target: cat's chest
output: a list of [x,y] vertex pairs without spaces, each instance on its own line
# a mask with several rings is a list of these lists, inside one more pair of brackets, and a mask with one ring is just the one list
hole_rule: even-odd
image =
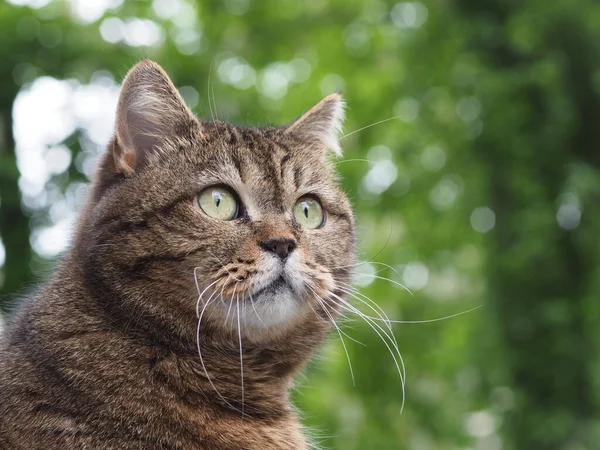
[[297,418],[288,408],[282,409],[274,408],[271,414],[259,414],[255,416],[216,408],[212,404],[215,400],[212,392],[206,393],[207,386],[198,385],[187,377],[179,378],[172,376],[147,383],[147,394],[138,398],[138,412],[141,416],[132,420],[133,424],[147,423],[147,434],[154,434],[154,439],[166,448],[209,450],[281,450],[296,449],[303,450],[308,448]]

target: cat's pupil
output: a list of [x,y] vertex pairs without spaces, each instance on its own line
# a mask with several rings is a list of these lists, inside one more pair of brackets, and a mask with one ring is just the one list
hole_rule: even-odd
[[307,219],[309,215],[308,208],[306,205],[304,208],[304,214]]
[[221,202],[221,195],[217,193],[215,193],[214,196],[216,207],[218,208]]

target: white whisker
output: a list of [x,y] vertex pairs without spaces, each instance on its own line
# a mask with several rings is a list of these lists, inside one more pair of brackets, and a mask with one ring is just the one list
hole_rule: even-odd
[[[202,355],[200,339],[200,335],[202,318],[207,308],[211,302],[216,292],[213,292],[205,304],[202,310],[198,316],[198,323],[196,332],[197,342],[197,348],[200,361],[204,372],[210,384],[219,397],[228,405],[233,409],[239,411],[239,410],[229,403],[221,394],[214,384],[208,372],[203,359]],[[196,285],[198,289],[199,297],[199,302],[204,292],[200,293],[198,284],[196,279]],[[222,290],[220,296],[222,300]],[[194,275],[196,272],[194,270]],[[215,297],[215,302],[217,299]]]
[[[403,359],[399,350],[399,347],[392,329],[391,323],[389,318],[383,309],[374,301],[365,295],[357,291],[353,292],[340,287],[339,290],[351,296],[368,307],[378,316],[378,320],[382,321],[386,324],[390,334],[389,335],[383,330],[382,330],[394,345],[394,346],[398,353],[401,361],[404,375],[404,379],[406,379],[406,371]],[[364,319],[375,319],[370,316],[368,316],[353,306],[352,307],[361,314],[358,314]],[[349,305],[351,303],[345,302]],[[378,328],[382,328],[378,326]]]
[[212,70],[214,61],[214,59],[213,59],[210,64],[207,85],[207,95],[209,106],[209,108],[211,115],[212,120],[215,120],[215,116],[211,103],[210,89],[211,83]]
[[345,283],[339,283],[340,285],[339,290],[351,296],[359,301],[363,302],[366,301],[371,303],[374,307],[378,309],[378,316],[381,317],[391,331],[391,326],[389,318],[384,310],[374,301],[364,294],[363,294],[349,285]]
[[215,97],[214,92],[214,83],[210,85],[211,89],[212,97],[212,101],[214,110],[214,114],[217,120],[219,120],[218,114]]
[[345,159],[335,163],[336,166],[343,163],[352,162],[366,162],[371,164],[372,165],[377,164],[374,162],[369,160],[363,159]]
[[210,303],[210,297],[209,300],[204,306],[199,317],[197,331],[197,346],[199,358],[204,372],[210,384],[219,397],[228,405],[234,410],[239,411],[239,410],[226,400],[219,391],[214,384],[209,374],[205,365],[204,360],[202,356],[200,340],[200,331],[202,318],[207,307]]
[[250,294],[249,293],[249,297],[251,305],[257,317],[262,324],[266,327],[265,323],[263,322],[261,317],[256,309],[253,299],[252,295]]
[[323,308],[323,310],[329,318],[332,324],[336,329],[340,338],[344,351],[346,355],[350,371],[353,386],[355,386],[355,379],[353,370],[349,355],[343,338],[340,330],[333,317],[328,310],[323,300],[311,287],[307,285],[307,286],[312,292],[318,300]]
[[[367,344],[364,343],[352,337],[345,332],[340,328],[337,330],[344,336],[354,342],[362,346],[367,347]],[[319,300],[318,299],[319,304],[325,308],[326,306],[323,299]],[[349,321],[352,321],[352,319],[348,318]],[[343,317],[347,318],[346,316]],[[339,311],[338,314],[340,314]]]
[[[346,301],[334,293],[330,292],[330,295],[338,299],[342,303],[339,303],[330,298],[332,302],[343,308],[354,312],[362,318],[376,332],[388,349],[396,366],[401,383],[402,391],[402,397],[401,414],[404,408],[405,398],[405,380],[406,374],[403,359],[396,342],[376,322],[364,316],[365,315]],[[388,342],[381,334],[382,332],[390,341],[390,342],[396,351],[401,362],[402,368],[401,369],[397,359]],[[381,333],[377,330],[381,330]]]
[[[199,295],[196,306],[196,316],[198,319],[199,315],[199,306],[205,292],[211,287],[219,281],[220,280],[215,280],[215,281],[208,285]],[[197,267],[194,270],[194,276],[197,290],[200,292],[200,290],[196,274]]]
[[[457,313],[447,316],[433,319],[421,320],[385,320],[392,323],[397,324],[421,324],[437,322],[449,319],[470,313],[484,306],[485,305],[479,305],[468,310]],[[366,316],[374,320],[383,320],[378,318]]]
[[231,311],[232,306],[233,302],[233,298],[235,294],[235,292],[237,288],[237,283],[236,283],[233,290],[230,303],[227,314],[225,320],[225,325],[227,325],[228,318]]
[[238,335],[239,339],[240,361],[240,366],[241,384],[242,396],[241,401],[242,415],[244,415],[244,378],[243,357],[242,342],[241,331],[240,314],[239,295],[236,300],[237,306],[237,315]]
[[355,130],[340,137],[339,140],[341,140],[349,136],[369,128],[377,125],[396,119],[398,119],[402,116],[394,116],[371,124],[363,127],[359,129]]
[[485,305],[479,305],[470,309],[443,317],[431,319],[419,320],[396,320],[390,319],[382,308],[377,303],[348,284],[340,281],[339,285],[344,285],[346,289],[340,287],[341,291],[353,296],[357,295],[370,302],[378,308],[379,310],[385,317],[378,317],[366,316],[372,319],[385,322],[389,327],[391,323],[400,324],[420,324],[436,322],[445,320],[460,316],[474,311],[484,306]]
[[384,280],[394,284],[401,288],[405,290],[414,297],[414,294],[405,286],[403,284],[391,279],[377,275],[373,274],[358,273],[355,275],[365,276],[369,276],[378,279]]

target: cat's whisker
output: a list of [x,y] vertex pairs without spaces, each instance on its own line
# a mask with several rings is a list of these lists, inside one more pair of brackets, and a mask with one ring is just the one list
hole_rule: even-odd
[[239,298],[239,294],[236,299],[237,307],[237,316],[238,336],[239,340],[240,360],[241,389],[242,394],[241,399],[241,407],[242,411],[241,412],[244,416],[244,374],[242,342],[241,331],[240,311]]
[[[401,276],[399,272],[392,266],[391,265],[376,261],[372,261],[370,260],[368,261],[362,261],[354,264],[343,266],[338,266],[330,268],[330,270],[333,270],[343,268],[354,268],[362,266],[366,264],[370,264],[383,266],[387,268],[395,273],[399,276]],[[354,273],[357,275],[361,275],[362,274],[358,274]],[[377,273],[380,271],[376,272]]]
[[219,281],[220,280],[216,280],[208,285],[201,293],[200,291],[200,287],[198,281],[196,273],[198,269],[197,266],[194,270],[194,279],[197,291],[199,292],[199,294],[196,305],[196,316],[198,319],[199,315],[199,311],[200,303],[202,299],[205,292],[211,287]]
[[211,114],[211,118],[214,122],[215,116],[211,103],[210,89],[211,83],[212,72],[214,60],[214,57],[211,61],[209,69],[207,84],[207,97],[209,105],[209,109]]
[[333,317],[326,307],[325,303],[324,303],[322,298],[309,286],[307,286],[309,290],[311,290],[321,305],[324,311],[329,318],[332,324],[336,329],[340,338],[349,366],[353,386],[355,386],[355,379],[353,370],[348,351],[347,350],[345,342],[342,336],[341,331],[335,321]]
[[363,319],[366,323],[370,325],[386,345],[394,358],[396,363],[395,356],[388,344],[388,341],[384,339],[384,335],[389,341],[389,342],[397,353],[402,366],[402,370],[397,366],[401,382],[404,383],[405,368],[402,357],[399,350],[398,345],[394,336],[389,334],[384,329],[359,310],[340,297],[333,293],[329,293],[341,302],[341,304],[330,298],[333,303],[347,310],[356,314]]
[[[390,333],[389,335],[385,334],[389,339],[395,343],[395,347],[398,348],[398,345],[395,339],[392,328],[389,318],[383,309],[372,300],[362,294],[355,292],[349,291],[339,287],[338,290],[345,294],[350,296],[356,300],[363,304],[373,311],[377,316],[379,320],[385,323]],[[368,316],[360,310],[354,306],[350,304],[347,300],[344,300],[347,304],[352,306],[355,310],[361,313],[363,317],[371,318],[371,316]],[[370,303],[362,299],[363,298],[369,301]]]
[[210,83],[212,96],[212,101],[214,110],[214,114],[217,120],[219,120],[215,97],[214,92],[214,83],[212,83],[211,85]]
[[252,295],[249,292],[249,297],[251,305],[257,317],[262,324],[266,327],[266,326],[259,314],[255,306]]
[[374,261],[367,261],[369,262],[365,262],[365,264],[372,264],[382,266],[389,269],[400,277],[402,277],[401,276],[397,269],[390,265],[385,263]]
[[342,163],[353,162],[366,162],[371,164],[372,165],[377,164],[374,162],[369,160],[363,159],[344,159],[346,160],[342,160],[335,163],[336,166],[342,164]]
[[382,308],[374,301],[364,294],[360,292],[347,283],[339,282],[339,284],[345,286],[346,290],[340,286],[339,290],[359,300],[356,296],[357,295],[374,305],[381,313],[385,318],[380,315],[380,317],[366,316],[373,320],[382,321],[388,325],[388,329],[392,324],[420,324],[437,322],[449,319],[470,313],[484,306],[485,305],[479,305],[464,311],[439,318],[419,320],[400,320],[390,319]]
[[[373,330],[377,332],[376,327],[384,333],[397,352],[402,368],[401,383],[402,381],[403,394],[402,411],[404,407],[404,394],[405,396],[404,387],[406,376],[406,370],[403,358],[399,349],[399,347],[392,329],[389,319],[383,310],[381,310],[385,318],[376,310],[370,305],[355,295],[340,288],[340,290],[348,295],[350,295],[354,298],[367,306],[377,314],[378,318],[371,317],[365,314],[347,302],[346,305],[352,309],[354,313],[363,319]],[[374,320],[379,320],[385,322],[390,333],[389,334],[378,325]],[[377,304],[367,297],[365,297],[373,303],[377,307],[381,309]],[[385,341],[382,336],[377,333],[381,339]],[[344,300],[336,296],[338,298],[342,301]]]
[[[207,308],[212,301],[215,295],[217,291],[214,291],[210,296],[204,305],[199,315],[197,314],[198,319],[198,323],[196,332],[197,348],[200,361],[204,372],[210,384],[220,398],[234,410],[238,410],[232,405],[223,397],[214,384],[208,372],[203,359],[202,355],[200,339],[201,325],[202,319]],[[216,280],[208,286],[201,292],[196,278],[195,278],[196,286],[199,293],[198,301],[197,305],[198,305],[204,294],[210,287],[220,280]],[[222,298],[222,294],[225,284],[224,284],[219,297]],[[215,296],[214,301],[215,301],[219,298]],[[195,277],[197,268],[194,271]]]
[[450,319],[453,318],[470,313],[484,306],[485,305],[480,305],[464,311],[443,317],[431,319],[419,320],[391,320],[378,318],[370,316],[365,316],[375,320],[389,322],[395,324],[421,324],[432,323]]
[[324,311],[329,318],[332,324],[335,328],[340,338],[340,341],[344,350],[348,363],[352,381],[353,388],[356,386],[355,381],[354,373],[353,369],[349,355],[342,333],[339,327],[336,323],[333,317],[327,308],[325,304],[321,301],[319,301]]
[[368,277],[371,277],[382,280],[387,281],[403,289],[413,296],[414,298],[414,295],[412,291],[404,285],[401,283],[386,277],[383,277],[378,275],[366,273],[356,273],[356,275]]
[[338,283],[341,285],[338,289],[342,292],[347,294],[359,301],[365,303],[365,301],[372,305],[378,310],[377,314],[386,324],[391,332],[391,324],[388,316],[381,306],[364,294],[344,283]]
[[204,249],[212,256],[221,264],[221,268],[226,266],[226,264],[210,250],[206,248]]
[[[376,314],[379,319],[385,323],[389,332],[389,336],[384,330],[383,331],[393,344],[398,353],[402,366],[405,381],[406,378],[406,371],[403,358],[400,352],[398,344],[391,325],[390,320],[385,311],[375,302],[367,296],[357,291],[350,287],[351,290],[347,290],[341,287],[338,288],[338,289],[371,309]],[[353,306],[352,307],[358,312],[356,313],[364,319],[362,320],[372,319],[372,317],[365,314]],[[380,329],[382,327],[376,326]]]
[[[329,300],[340,307],[356,313],[360,317],[375,331],[389,351],[392,357],[400,378],[402,391],[402,397],[401,414],[404,408],[405,398],[405,384],[406,374],[403,359],[396,342],[376,322],[364,316],[361,311],[351,305],[341,297],[332,292],[329,292],[330,295]],[[389,344],[393,346],[397,353],[402,365],[402,369],[401,369],[395,354]],[[390,340],[390,343],[384,338],[381,333]],[[334,301],[331,297],[335,297],[339,302]]]
[[[386,324],[386,327],[389,331],[389,336],[386,334],[395,347],[398,352],[402,363],[403,371],[405,374],[405,369],[404,362],[400,353],[398,344],[391,325],[389,317],[383,309],[375,302],[367,296],[357,291],[350,287],[350,289],[345,289],[342,287],[337,287],[340,291],[353,298],[366,306],[374,312],[380,320]],[[372,317],[365,314],[356,308],[364,317],[371,319]]]
[[[313,307],[310,302],[311,301],[307,301],[307,303],[310,308],[318,319],[319,320],[325,323],[327,323],[327,320],[325,319],[319,314],[317,312]],[[312,291],[308,285],[307,287]],[[314,291],[313,292],[314,294]]]
[[210,384],[219,397],[229,406],[234,410],[239,411],[239,410],[226,400],[219,391],[216,387],[209,374],[205,365],[201,350],[200,337],[201,324],[202,318],[206,309],[210,303],[210,299],[204,306],[202,310],[198,320],[197,335],[197,346],[199,358],[204,372]]
[[[388,316],[382,308],[369,298],[359,293],[359,294],[373,303],[373,306],[364,300],[354,292],[348,291],[340,287],[339,291],[354,298],[356,300],[363,304],[375,313],[387,326],[389,333],[381,328],[378,324],[374,323],[378,327],[393,344],[399,354],[399,348],[391,327]],[[349,302],[332,292],[329,293],[334,296],[345,305],[351,308],[351,312],[354,312],[364,319],[370,319],[370,316],[368,316]]]
[[[341,328],[339,328],[339,332],[344,336],[350,340],[362,346],[367,347],[367,344],[364,343],[354,338],[344,331],[341,327],[343,325],[337,325]],[[349,322],[355,322],[355,320],[347,316],[342,314],[339,312],[336,313],[341,316]],[[318,303],[322,306],[326,306],[325,302],[322,298],[320,302],[318,299]],[[340,322],[336,320],[336,323]]]
[[378,125],[392,120],[401,118],[401,116],[394,116],[389,118],[388,118],[368,125],[348,133],[340,137],[339,140],[341,140],[349,136],[369,128]]
[[[341,333],[349,339],[354,342],[366,347],[366,344],[363,343],[352,337],[346,333],[340,328]],[[314,313],[317,318],[322,321],[327,322],[327,320],[323,319],[316,311],[308,301],[307,303],[308,305]],[[317,301],[324,304],[324,299],[316,294],[314,290],[309,286],[307,286],[313,293],[317,297]],[[349,322],[353,322],[353,319],[345,315],[340,312],[337,312],[341,317]]]
[[235,295],[237,287],[237,282],[234,286],[234,288],[232,294],[231,299],[226,317],[225,318],[225,326],[227,326],[227,322],[230,314],[233,303],[233,298]]
[[[319,303],[324,301],[324,299],[316,294],[315,289],[314,291],[315,286],[314,284],[306,286],[313,294]],[[321,316],[311,305],[310,301],[307,301],[308,306],[311,308],[317,318],[326,323],[329,322]],[[349,317],[338,311],[338,315],[349,322],[354,321]],[[342,331],[342,333],[352,340],[356,342],[361,343],[352,338]]]

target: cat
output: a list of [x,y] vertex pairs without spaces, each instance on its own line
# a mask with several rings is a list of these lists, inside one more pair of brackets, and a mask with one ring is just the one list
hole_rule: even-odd
[[124,79],[118,103],[114,136],[101,159],[69,249],[39,293],[24,301],[7,325],[0,346],[0,449],[127,449],[246,450],[307,449],[310,445],[289,397],[294,375],[307,363],[327,335],[344,299],[342,286],[348,283],[355,260],[355,227],[350,202],[338,186],[330,155],[341,152],[337,138],[343,117],[343,102],[339,94],[331,94],[294,122],[283,127],[247,128],[216,121],[200,121],[187,107],[167,74],[155,62],[143,61],[134,66]]

